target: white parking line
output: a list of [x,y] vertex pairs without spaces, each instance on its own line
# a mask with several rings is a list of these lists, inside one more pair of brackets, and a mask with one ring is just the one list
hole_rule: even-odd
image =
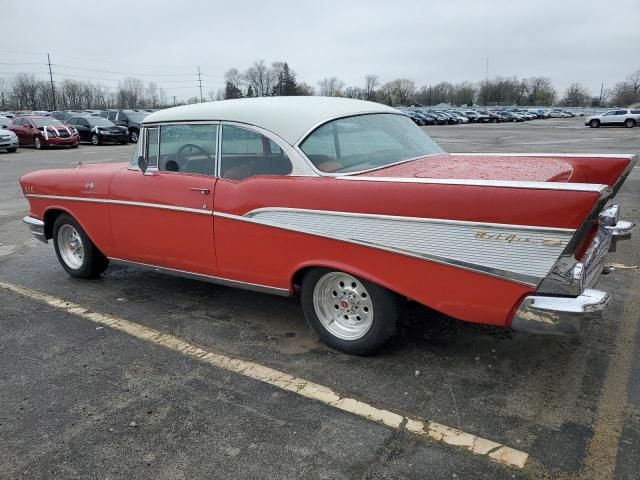
[[104,326],[120,331],[137,338],[169,349],[216,367],[236,373],[322,403],[398,430],[402,430],[443,443],[465,449],[477,454],[487,456],[499,463],[514,467],[523,468],[528,460],[528,454],[501,444],[431,421],[401,415],[392,411],[378,408],[361,401],[340,395],[329,387],[323,386],[256,363],[242,360],[205,350],[169,334],[120,318],[92,311],[84,307],[47,294],[10,283],[0,282],[1,288]]

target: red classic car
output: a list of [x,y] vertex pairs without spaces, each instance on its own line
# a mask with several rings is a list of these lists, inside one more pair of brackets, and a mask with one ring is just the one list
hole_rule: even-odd
[[65,125],[57,119],[46,116],[29,115],[15,117],[12,123],[8,128],[17,135],[20,146],[25,146],[32,145],[37,149],[62,146],[76,148],[80,142],[80,138],[75,128]]
[[281,97],[233,100],[178,107],[153,113],[144,119],[141,138],[130,164],[79,165],[76,169],[39,171],[25,175],[20,182],[31,208],[24,220],[38,239],[52,240],[61,265],[73,277],[98,277],[110,262],[122,262],[176,275],[283,295],[299,294],[305,316],[325,342],[338,349],[359,355],[375,351],[394,333],[403,300],[410,299],[461,320],[549,334],[578,333],[584,320],[602,313],[609,294],[593,289],[603,268],[604,258],[615,240],[630,234],[633,224],[618,219],[619,207],[608,204],[638,158],[628,155],[467,155],[448,155],[404,114],[380,104],[347,99],[315,97]]

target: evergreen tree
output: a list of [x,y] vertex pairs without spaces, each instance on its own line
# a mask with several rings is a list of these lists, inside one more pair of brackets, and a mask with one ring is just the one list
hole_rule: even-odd
[[254,97],[254,94],[253,89],[251,85],[249,85],[247,89],[246,96],[248,98]]
[[242,92],[235,85],[230,82],[226,82],[225,93],[224,97],[225,99],[229,99],[242,98]]
[[277,96],[290,96],[299,95],[298,91],[297,84],[295,76],[295,72],[291,70],[286,62],[285,62],[280,72],[278,72],[278,77],[277,82],[274,86],[272,90],[272,95]]

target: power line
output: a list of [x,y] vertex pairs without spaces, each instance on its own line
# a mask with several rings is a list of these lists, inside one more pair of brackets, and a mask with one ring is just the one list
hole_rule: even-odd
[[200,91],[200,103],[203,103],[202,87],[202,83],[201,76],[200,68],[198,65],[198,79]]

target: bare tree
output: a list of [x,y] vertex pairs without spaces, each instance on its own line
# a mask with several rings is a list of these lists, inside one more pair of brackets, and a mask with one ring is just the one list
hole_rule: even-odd
[[319,91],[319,95],[324,96],[334,97],[338,97],[343,95],[344,82],[335,77],[331,77],[329,78],[325,78],[318,83]]
[[579,83],[574,83],[569,86],[566,92],[565,97],[561,100],[561,104],[565,106],[572,107],[582,107],[590,105],[592,99],[589,91],[584,86]]
[[235,68],[231,68],[225,72],[224,76],[225,82],[231,83],[235,87],[239,89],[242,85],[243,81],[243,77],[239,70]]
[[377,75],[373,74],[365,75],[364,99],[371,101],[375,100],[376,87],[380,85],[379,79]]
[[122,82],[119,83],[118,90],[118,103],[121,108],[129,108],[133,109],[138,107],[142,102],[145,90],[143,82],[137,78],[128,76],[124,78]]
[[157,108],[160,102],[159,95],[159,90],[157,84],[154,82],[149,82],[146,88],[145,93],[145,102],[147,107],[153,108]]
[[255,62],[252,66],[247,69],[243,75],[244,80],[251,86],[255,96],[266,96],[270,95],[274,81],[273,73],[265,63],[263,59]]

